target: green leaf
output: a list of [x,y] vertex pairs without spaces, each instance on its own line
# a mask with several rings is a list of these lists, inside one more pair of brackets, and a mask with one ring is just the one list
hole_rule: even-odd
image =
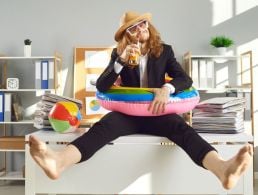
[[215,36],[217,37],[212,37],[210,41],[210,44],[215,47],[229,47],[234,44],[234,41],[231,39],[227,37],[223,36]]

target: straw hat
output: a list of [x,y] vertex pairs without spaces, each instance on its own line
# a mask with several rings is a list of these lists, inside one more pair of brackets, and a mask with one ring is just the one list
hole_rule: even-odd
[[151,18],[151,14],[149,13],[145,13],[141,15],[135,12],[130,11],[128,12],[127,12],[122,16],[120,24],[120,27],[115,34],[115,40],[118,41],[120,40],[123,33],[127,28],[138,22],[142,20],[146,20],[150,22]]

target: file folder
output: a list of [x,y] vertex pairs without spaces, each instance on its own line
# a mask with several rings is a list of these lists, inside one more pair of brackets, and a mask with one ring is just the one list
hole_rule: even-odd
[[215,87],[214,80],[214,61],[212,60],[207,60],[206,64],[207,68],[206,66],[207,70],[206,68],[207,74],[207,87],[209,88],[213,88]]
[[41,88],[44,89],[48,89],[48,61],[41,61],[41,74],[42,72],[41,76],[42,80],[41,78]]
[[199,80],[200,78],[199,83],[199,87],[202,88],[206,88],[207,86],[207,68],[206,61],[204,60],[200,60],[199,63]]
[[35,64],[35,89],[41,89],[41,61],[36,61]]
[[4,93],[2,92],[0,92],[0,122],[3,122],[4,120]]
[[54,85],[54,61],[49,61],[48,72],[48,88],[50,89],[54,89],[55,88]]
[[5,93],[4,96],[4,121],[6,122],[10,122],[11,120],[11,93]]
[[199,86],[199,64],[198,60],[192,60],[192,73],[191,77],[192,75],[193,85],[194,87],[199,88],[200,84]]

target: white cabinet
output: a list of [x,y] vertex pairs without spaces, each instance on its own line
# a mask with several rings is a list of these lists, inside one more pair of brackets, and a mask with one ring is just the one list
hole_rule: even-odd
[[[224,189],[216,177],[206,170],[200,167],[196,166],[185,152],[166,138],[148,135],[136,135],[122,136],[103,147],[91,158],[85,162],[74,165],[64,172],[58,180],[52,180],[48,178],[42,170],[32,159],[29,152],[29,146],[26,146],[26,174],[25,191],[26,195],[45,194],[196,194],[200,195],[217,194],[236,194],[253,195],[253,174],[252,164],[240,180],[234,189],[228,191]],[[217,149],[223,158],[227,159],[232,157],[246,142],[252,141],[252,136],[243,133],[231,135],[200,134],[203,138]],[[58,143],[64,143],[71,142],[81,134],[59,134],[55,132],[39,131],[32,134],[42,140],[49,143],[49,147],[59,150],[66,146]],[[29,136],[28,134],[25,139],[28,140]]]
[[[32,132],[36,130],[33,126],[33,114],[35,110],[36,104],[39,100],[41,95],[46,92],[56,93],[60,93],[61,87],[60,85],[61,81],[61,71],[62,59],[60,55],[56,53],[54,56],[16,57],[0,56],[0,180],[25,180],[24,171],[25,163],[19,164],[17,170],[12,170],[11,165],[14,161],[10,156],[16,155],[13,153],[23,153],[25,150],[25,131]],[[44,71],[43,62],[47,65],[46,69]]]

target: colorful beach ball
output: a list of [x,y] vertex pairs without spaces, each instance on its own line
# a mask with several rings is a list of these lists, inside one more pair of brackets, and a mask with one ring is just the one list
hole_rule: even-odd
[[71,102],[60,101],[53,106],[49,114],[49,120],[51,125],[56,132],[62,133],[66,133],[73,132],[76,130],[80,123],[81,117],[82,119],[81,114],[78,107],[75,103]]

